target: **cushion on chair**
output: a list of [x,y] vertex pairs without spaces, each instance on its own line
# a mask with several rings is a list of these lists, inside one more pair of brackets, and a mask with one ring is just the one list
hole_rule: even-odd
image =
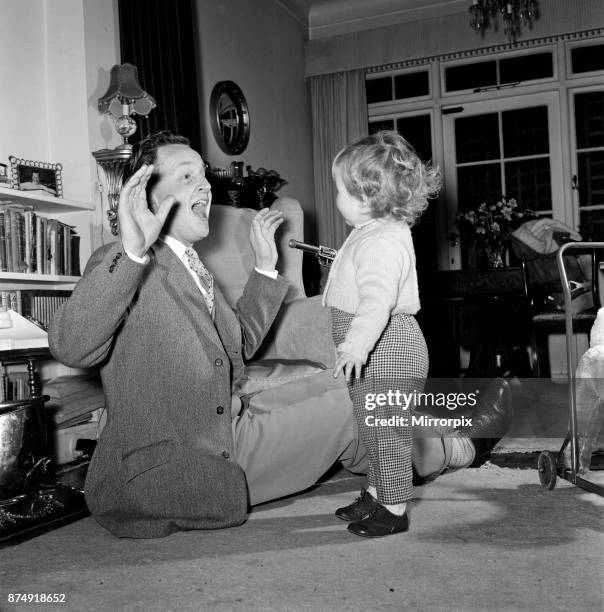
[[323,371],[325,369],[305,360],[264,360],[260,361],[253,361],[246,365],[244,377],[238,386],[238,395],[250,395],[262,391],[287,384],[293,381],[309,377],[314,375]]
[[330,310],[322,306],[320,295],[315,297],[294,300],[284,304],[265,340],[256,354],[256,359],[261,360],[283,359],[288,360],[305,360],[313,363],[323,368],[332,368],[335,362],[335,354],[331,331],[331,321]]

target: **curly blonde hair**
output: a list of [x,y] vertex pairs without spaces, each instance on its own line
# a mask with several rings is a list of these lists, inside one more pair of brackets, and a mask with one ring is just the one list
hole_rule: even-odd
[[441,185],[441,176],[438,168],[422,161],[409,143],[395,131],[381,131],[374,134],[357,140],[343,148],[335,157],[332,167],[332,175],[340,174],[344,185],[351,196],[368,203],[373,218],[390,216],[397,220],[404,221],[411,227],[428,207],[428,198],[437,196]]

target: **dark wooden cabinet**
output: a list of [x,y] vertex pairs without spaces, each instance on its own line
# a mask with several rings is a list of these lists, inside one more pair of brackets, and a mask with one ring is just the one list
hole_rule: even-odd
[[524,276],[520,267],[438,272],[430,281],[421,288],[421,308],[418,319],[428,345],[431,377],[446,377],[457,376],[461,373],[460,346],[470,351],[470,363],[466,375],[476,377],[492,377],[511,370],[519,376],[529,375],[526,348],[530,341],[530,312],[524,284]]

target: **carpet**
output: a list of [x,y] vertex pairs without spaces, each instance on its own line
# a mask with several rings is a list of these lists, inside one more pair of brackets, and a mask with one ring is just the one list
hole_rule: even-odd
[[116,539],[88,517],[3,551],[0,569],[0,610],[11,612],[32,607],[8,602],[9,593],[65,593],[66,603],[60,605],[44,604],[44,610],[107,611],[311,611],[402,610],[471,612],[489,610],[547,612],[574,609],[599,612],[604,606],[601,584],[604,546],[602,512],[604,501],[594,494],[586,493],[564,481],[552,492],[540,487],[536,470],[509,469],[487,464],[478,469],[469,469],[442,476],[429,485],[416,488],[416,498],[411,505],[411,531],[372,541],[348,534],[345,523],[333,517],[334,509],[353,500],[365,480],[340,470],[325,482],[295,496],[258,506],[243,526],[225,530],[178,533],[159,540]]

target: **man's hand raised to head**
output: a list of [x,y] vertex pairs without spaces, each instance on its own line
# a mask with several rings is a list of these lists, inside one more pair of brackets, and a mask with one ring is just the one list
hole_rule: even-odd
[[273,211],[266,208],[259,211],[252,221],[250,232],[250,240],[255,257],[255,264],[256,268],[266,271],[274,270],[278,259],[277,251],[274,236],[277,229],[284,221],[282,211]]
[[135,174],[131,176],[121,190],[118,211],[119,230],[123,248],[128,252],[143,259],[151,245],[155,243],[159,235],[171,208],[176,200],[170,195],[158,204],[156,213],[150,210],[147,201],[146,188],[153,171],[153,165],[143,165]]

